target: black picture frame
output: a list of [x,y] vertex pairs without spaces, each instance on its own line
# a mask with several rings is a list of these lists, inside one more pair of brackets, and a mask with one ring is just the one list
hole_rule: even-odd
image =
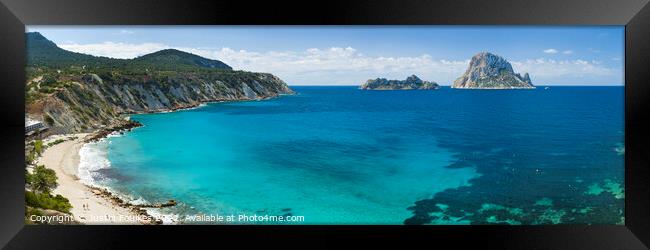
[[[204,1],[198,0],[172,1],[76,0],[58,1],[36,0],[0,0],[0,74],[2,115],[0,171],[0,245],[10,248],[66,249],[75,248],[111,248],[126,247],[134,241],[145,243],[147,248],[176,246],[185,248],[192,243],[208,243],[217,247],[233,243],[243,246],[256,242],[279,243],[286,247],[293,245],[298,240],[316,240],[316,244],[303,246],[323,246],[340,240],[359,239],[374,243],[398,240],[405,242],[417,242],[435,246],[452,243],[454,247],[471,245],[491,248],[542,249],[645,249],[650,245],[650,144],[648,116],[650,111],[650,7],[647,0],[556,0],[513,1],[503,0],[478,1],[472,0],[447,1],[401,0],[347,1],[341,0],[292,2],[288,1],[262,1],[238,0]],[[25,25],[447,25],[625,25],[625,190],[625,225],[491,226],[24,226],[24,208],[24,141]]]

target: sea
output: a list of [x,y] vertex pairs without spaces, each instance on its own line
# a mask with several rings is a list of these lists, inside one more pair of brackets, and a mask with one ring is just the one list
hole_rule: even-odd
[[[474,224],[544,225],[555,224],[624,224],[624,86],[594,87],[540,87],[530,90],[475,90],[444,88],[434,90],[368,91],[349,86],[291,86],[297,93],[267,100],[211,103],[194,109],[165,113],[133,115],[129,118],[140,122],[145,126],[83,146],[80,152],[79,177],[88,184],[107,188],[137,204],[152,204],[175,200],[178,206],[150,209],[153,214],[167,215],[166,223],[183,224],[293,224],[338,225],[428,224],[441,225]],[[198,215],[214,218],[210,220],[187,220]]]

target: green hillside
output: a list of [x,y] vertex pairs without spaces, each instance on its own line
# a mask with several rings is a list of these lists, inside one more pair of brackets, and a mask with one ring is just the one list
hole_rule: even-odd
[[218,101],[255,100],[269,98],[294,92],[281,79],[271,74],[232,70],[231,67],[222,62],[174,49],[163,50],[132,59],[117,59],[88,55],[64,50],[38,33],[26,33],[27,43],[27,55],[26,112],[29,117],[46,122],[52,133],[65,133],[94,130],[113,123],[123,114],[167,111],[196,106],[202,103]]
[[136,70],[140,69],[147,70],[175,70],[192,71],[209,69],[226,70],[233,70],[230,66],[220,61],[205,58],[189,53],[174,49],[168,49],[141,56],[133,59],[119,59],[104,57],[100,57],[68,51],[60,48],[54,43],[37,32],[30,32],[26,34],[27,64],[30,67],[44,67],[62,70],[73,68],[82,68],[100,70]]

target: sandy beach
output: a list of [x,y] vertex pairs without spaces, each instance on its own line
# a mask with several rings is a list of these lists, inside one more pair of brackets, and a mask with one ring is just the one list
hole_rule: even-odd
[[[72,206],[71,212],[76,221],[86,224],[144,224],[148,223],[144,219],[129,208],[119,206],[106,197],[93,192],[91,188],[80,182],[77,176],[77,170],[80,158],[79,151],[83,145],[83,138],[89,134],[70,134],[53,136],[44,140],[44,144],[46,144],[60,138],[67,138],[76,136],[78,138],[60,143],[47,148],[38,160],[38,164],[54,170],[58,178],[58,186],[52,193],[59,194],[69,199]],[[85,204],[88,208],[83,208]]]

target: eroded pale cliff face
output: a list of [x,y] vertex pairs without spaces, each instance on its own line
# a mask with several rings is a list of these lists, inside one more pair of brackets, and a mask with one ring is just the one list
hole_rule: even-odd
[[363,90],[409,90],[422,89],[426,90],[439,88],[439,85],[435,82],[424,81],[414,75],[412,75],[403,80],[388,80],[384,78],[371,79],[362,84],[359,88]]
[[472,57],[468,68],[464,74],[453,82],[452,88],[496,89],[529,89],[534,88],[527,72],[524,76],[515,73],[510,63],[501,57],[487,52],[482,52]]
[[93,130],[110,124],[122,114],[129,113],[158,112],[193,107],[205,102],[266,99],[293,92],[282,80],[270,74],[245,72],[238,72],[236,76],[232,76],[228,78],[216,74],[212,75],[205,75],[190,73],[185,74],[181,73],[174,77],[168,77],[162,80],[154,80],[139,76],[122,76],[111,79],[104,79],[94,74],[88,74],[77,78],[73,77],[69,85],[47,96],[28,105],[29,114],[46,122],[55,132],[66,133]]
[[53,133],[65,133],[87,131],[108,126],[120,120],[121,114],[169,111],[179,109],[193,107],[205,102],[266,99],[293,92],[284,81],[268,73],[258,73],[232,70],[230,66],[220,61],[173,49],[163,50],[132,59],[118,59],[88,55],[64,50],[38,33],[26,33],[27,57],[27,75],[29,80],[26,85],[26,116],[45,122]]

